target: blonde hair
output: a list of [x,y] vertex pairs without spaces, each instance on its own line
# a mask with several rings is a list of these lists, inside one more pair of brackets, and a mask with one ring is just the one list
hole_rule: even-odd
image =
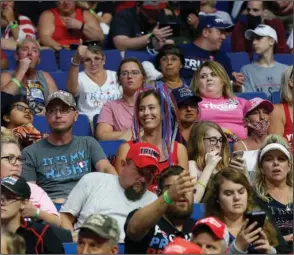
[[[253,192],[252,188],[249,182],[247,177],[240,171],[239,171],[229,167],[221,170],[212,177],[207,186],[206,192],[202,201],[206,206],[206,217],[213,216],[223,221],[224,221],[224,215],[219,202],[218,203],[219,198],[220,190],[224,180],[228,180],[234,183],[240,184],[240,185],[244,186],[248,194],[247,199],[247,207],[244,215],[249,211],[261,209],[254,201],[252,196]],[[277,231],[271,223],[267,217],[263,229],[268,238],[270,245],[274,246],[278,245],[277,235]]]
[[205,136],[208,129],[212,128],[218,131],[222,135],[223,141],[221,150],[220,155],[222,158],[215,169],[219,170],[229,166],[229,147],[228,142],[226,136],[220,126],[213,122],[207,121],[202,121],[193,124],[190,134],[187,147],[189,160],[195,160],[197,167],[202,171],[205,167],[205,147],[203,139]]
[[223,96],[227,98],[233,98],[234,96],[230,83],[230,79],[226,71],[222,65],[215,61],[209,60],[200,65],[200,66],[194,73],[190,86],[194,93],[200,96],[201,96],[199,92],[199,87],[200,73],[203,68],[206,67],[210,68],[221,80],[224,86],[223,87]]
[[27,42],[34,42],[32,43],[36,44],[37,47],[40,53],[41,49],[40,45],[38,41],[32,38],[26,38],[22,40],[17,43],[16,53],[17,52],[18,52],[21,47]]
[[[258,160],[256,167],[255,168],[253,180],[253,186],[256,193],[263,201],[267,202],[271,201],[267,195],[267,189],[265,181],[264,173],[262,165],[263,165],[263,158],[260,160]],[[274,134],[267,136],[267,137],[264,144],[260,149],[258,153],[258,159],[263,148],[269,144],[276,143],[280,144],[286,148],[288,150],[289,150],[289,146],[287,141],[282,137],[280,135]],[[290,155],[291,159],[289,161],[290,166],[290,170],[286,178],[286,184],[292,187],[293,187],[293,171],[292,166],[293,164],[291,154]]]
[[14,135],[12,131],[2,126],[1,127],[1,150],[4,143],[5,144],[12,143],[17,145],[18,147],[19,145],[18,138]]
[[[289,81],[291,78],[291,73],[292,75],[293,77],[293,66],[289,66],[284,72],[282,76],[282,84],[280,93],[281,103],[286,103],[292,105],[293,98],[292,97],[292,90],[289,85]],[[292,81],[293,83],[293,78],[292,76]]]
[[26,250],[25,241],[23,237],[17,234],[10,232],[7,231],[3,232],[1,237],[6,244],[8,254],[25,254],[26,252]]

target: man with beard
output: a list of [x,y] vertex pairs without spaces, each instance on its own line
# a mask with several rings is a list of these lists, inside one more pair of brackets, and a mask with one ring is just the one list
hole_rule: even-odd
[[98,171],[117,175],[117,172],[108,160],[99,144],[94,138],[90,137],[73,136],[72,131],[73,123],[78,119],[78,114],[75,101],[73,97],[70,93],[63,91],[58,91],[51,94],[48,98],[46,106],[46,116],[51,132],[49,136],[30,146],[26,147],[23,151],[23,155],[26,159],[23,169],[23,175],[28,182],[36,183],[45,190],[51,199],[59,203],[63,203],[70,192],[82,176],[93,171]]
[[231,36],[232,40],[232,48],[234,52],[246,52],[251,55],[253,52],[252,41],[245,38],[244,34],[247,29],[255,29],[259,24],[263,24],[271,26],[276,32],[279,39],[277,44],[275,53],[290,53],[289,48],[286,43],[286,32],[283,24],[281,20],[276,18],[272,19],[267,19],[269,11],[267,8],[267,1],[248,1],[246,11],[247,9],[247,15],[240,17],[239,21],[235,24],[234,29]]
[[158,49],[160,47],[158,41],[164,42],[168,37],[172,36],[172,29],[168,26],[160,28],[157,23],[159,15],[165,16],[164,11],[166,4],[162,2],[156,1],[146,1],[140,2],[138,1],[136,6],[132,8],[125,9],[117,13],[114,17],[111,23],[110,28],[108,39],[108,48],[116,48],[123,51],[129,49],[138,50],[146,48],[148,44],[152,44],[153,47]]
[[90,173],[84,176],[73,189],[66,202],[61,208],[62,227],[72,231],[80,227],[89,215],[97,213],[110,216],[117,220],[120,227],[120,242],[124,242],[125,233],[123,229],[124,224],[127,217],[130,212],[137,208],[142,207],[156,200],[156,195],[147,190],[158,170],[158,164],[160,157],[160,151],[154,146],[147,143],[136,143],[131,145],[125,160],[121,160],[122,168],[119,176],[102,173]]
[[192,232],[194,221],[190,216],[193,210],[193,193],[195,185],[194,178],[190,176],[188,171],[179,166],[171,166],[164,170],[160,175],[158,181],[158,199],[145,207],[132,211],[128,216],[124,227],[126,235],[125,242],[125,254],[149,254],[162,253],[165,247],[168,243],[172,242],[175,237],[181,237],[187,240],[191,240]]

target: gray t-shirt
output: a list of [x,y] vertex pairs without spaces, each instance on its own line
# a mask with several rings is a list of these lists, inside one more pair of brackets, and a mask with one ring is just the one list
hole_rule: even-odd
[[102,173],[91,173],[84,176],[77,184],[69,195],[67,200],[64,205],[62,205],[60,212],[63,213],[69,213],[78,219],[74,225],[74,229],[80,227],[88,216],[96,213],[108,215],[116,219],[121,229],[120,242],[124,242],[125,234],[124,229],[124,225],[127,217],[130,212],[136,209],[144,206],[156,200],[157,196],[153,193],[147,190],[139,200],[135,201],[128,200],[124,193],[124,191],[119,182],[118,176]]
[[28,181],[36,181],[36,184],[45,190],[51,199],[62,198],[67,198],[68,195],[82,176],[94,170],[97,162],[103,159],[107,159],[101,146],[93,137],[73,136],[72,141],[68,144],[59,146],[53,145],[44,139],[30,146],[26,147],[23,151],[23,156],[27,159],[23,167],[23,177]]
[[282,75],[285,70],[288,66],[280,63],[276,61],[272,67],[262,67],[255,63],[249,64],[242,67],[241,71],[244,75],[245,79],[244,84],[245,92],[264,92],[269,98],[273,92],[279,92],[281,87],[282,79]]

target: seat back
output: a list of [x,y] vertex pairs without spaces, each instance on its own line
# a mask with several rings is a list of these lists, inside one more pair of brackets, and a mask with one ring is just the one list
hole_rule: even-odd
[[204,217],[205,217],[205,203],[194,203],[193,206],[193,212],[191,216],[194,220],[198,220]]
[[58,71],[60,72],[52,72],[50,73],[56,84],[59,90],[62,90],[67,91],[67,85],[66,87],[67,82],[68,72],[64,72]]
[[64,247],[65,254],[77,254],[77,243],[73,242],[69,242],[71,243],[63,243],[63,247]]
[[246,65],[249,64],[250,64],[250,62],[248,54],[245,52],[230,52],[225,54],[230,58],[231,62],[231,64],[233,71],[238,72],[240,72],[241,68]]
[[116,72],[118,68],[120,63],[122,60],[121,54],[119,50],[105,50],[104,52],[106,59],[106,61],[104,67],[107,70],[111,70]]
[[[276,53],[278,54],[274,54],[274,57],[275,61],[279,62],[286,65],[293,65],[293,54],[286,54]],[[257,61],[259,57],[259,55],[255,53],[253,55],[253,61]]]
[[260,98],[268,100],[268,99],[267,95],[263,92],[245,92],[243,93],[236,93],[236,96],[249,100],[256,97],[260,97]]
[[119,243],[118,248],[118,254],[124,254],[125,246],[125,244],[123,243]]
[[155,59],[155,56],[150,55],[147,51],[137,51],[127,50],[125,53],[125,58],[137,58],[141,62],[145,61],[149,61],[153,63],[154,63]]
[[101,146],[105,154],[111,163],[114,164],[118,150],[121,144],[125,142],[124,140],[117,140],[115,141],[99,141],[99,143]]
[[55,51],[54,51],[50,49],[45,49],[47,50],[41,50],[40,55],[40,62],[37,66],[36,69],[48,72],[55,72],[59,69],[57,65],[56,60]]
[[271,95],[271,100],[273,104],[279,104],[280,102],[280,92],[273,92]]

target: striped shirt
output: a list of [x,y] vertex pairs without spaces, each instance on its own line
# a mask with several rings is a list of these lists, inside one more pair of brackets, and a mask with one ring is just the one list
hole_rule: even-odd
[[[36,39],[36,35],[35,34],[36,32],[34,26],[32,22],[27,16],[19,15],[18,20],[19,18],[19,30],[18,41],[27,38],[31,38]],[[10,28],[10,24],[8,24],[4,32],[3,36],[6,40],[7,39],[12,37],[11,29]]]

